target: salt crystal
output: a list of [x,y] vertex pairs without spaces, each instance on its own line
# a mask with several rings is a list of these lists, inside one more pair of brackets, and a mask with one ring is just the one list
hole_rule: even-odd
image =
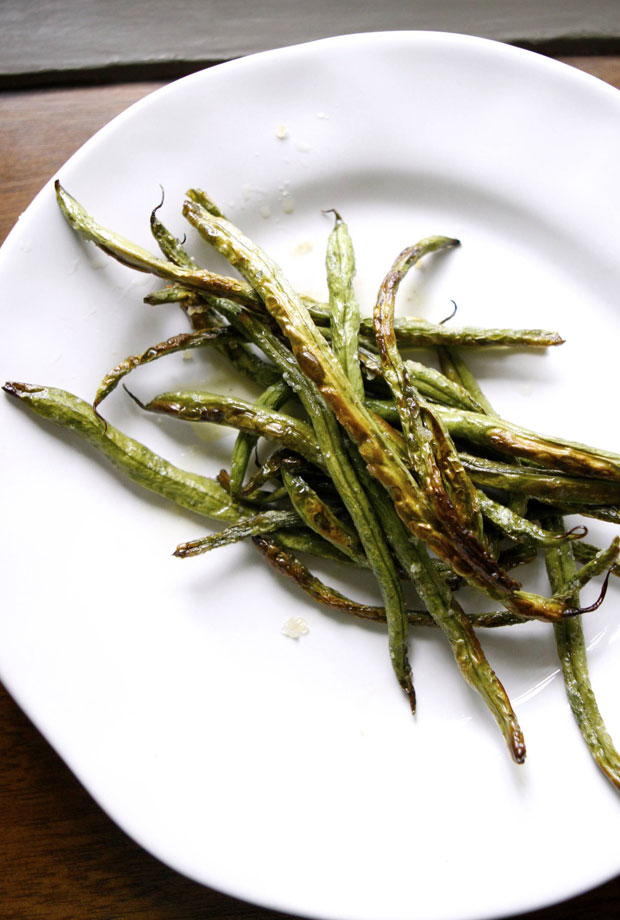
[[289,618],[284,624],[281,630],[282,634],[287,637],[295,640],[308,633],[309,628],[307,623],[301,616]]

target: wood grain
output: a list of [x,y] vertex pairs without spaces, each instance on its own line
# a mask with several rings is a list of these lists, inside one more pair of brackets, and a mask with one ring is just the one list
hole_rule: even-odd
[[4,240],[19,216],[43,186],[79,147],[120,112],[159,87],[162,83],[150,82],[103,87],[99,86],[4,93],[0,94],[0,199],[0,243]]
[[[180,876],[143,851],[108,819],[5,691],[0,689],[0,825],[3,834],[0,849],[0,917],[4,920],[117,920],[124,917],[134,920],[276,920],[285,916],[232,899]],[[107,121],[159,84],[141,84],[5,94],[0,96],[0,240],[4,238],[22,210],[71,153]],[[595,890],[564,904],[522,916],[521,920],[614,920],[620,915],[620,877]],[[620,88],[620,57],[567,59],[571,63]]]

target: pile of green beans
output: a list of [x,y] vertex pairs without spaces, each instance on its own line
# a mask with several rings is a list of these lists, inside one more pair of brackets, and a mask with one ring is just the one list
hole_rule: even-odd
[[[354,292],[355,256],[348,228],[337,212],[326,245],[327,304],[299,296],[271,258],[229,221],[201,189],[188,191],[182,214],[202,237],[237,270],[243,281],[201,268],[153,211],[149,226],[162,255],[157,256],[98,224],[57,182],[55,191],[62,212],[73,230],[120,262],[163,279],[168,284],[144,299],[148,304],[179,304],[190,329],[124,359],[104,377],[91,404],[58,389],[8,381],[3,389],[36,413],[85,438],[135,481],[184,508],[226,524],[225,528],[179,545],[174,555],[184,559],[242,540],[250,540],[270,565],[326,608],[385,623],[392,668],[413,712],[417,703],[408,649],[412,627],[436,627],[444,634],[464,679],[481,695],[495,719],[517,764],[525,760],[525,743],[513,706],[485,655],[476,630],[521,624],[534,619],[552,624],[570,703],[585,741],[602,772],[620,789],[620,760],[601,718],[589,680],[581,616],[601,604],[610,574],[619,576],[620,537],[603,549],[584,541],[586,527],[567,529],[563,516],[571,513],[620,523],[620,456],[580,444],[542,436],[503,420],[489,403],[463,357],[463,349],[510,346],[545,348],[563,343],[558,333],[532,329],[475,329],[394,316],[399,284],[421,259],[440,258],[460,241],[436,235],[401,251],[381,282],[372,318],[362,320]],[[192,422],[209,422],[238,430],[229,465],[215,480],[179,469],[109,424],[102,415],[102,403],[133,369],[178,351],[212,347],[228,359],[233,370],[263,387],[255,402],[200,390],[165,391],[144,403],[133,397],[141,410]],[[382,605],[361,604],[319,580],[299,553],[372,571],[381,593]],[[515,569],[542,554],[551,584],[547,596],[526,591],[515,576]],[[492,613],[465,610],[458,591],[471,586],[498,604]],[[598,600],[587,609],[581,605],[578,592],[592,577],[606,575]],[[441,369],[406,358],[411,347],[429,350]],[[419,598],[419,609],[408,609],[403,590],[410,581]],[[261,464],[255,451],[259,438],[270,445]]]

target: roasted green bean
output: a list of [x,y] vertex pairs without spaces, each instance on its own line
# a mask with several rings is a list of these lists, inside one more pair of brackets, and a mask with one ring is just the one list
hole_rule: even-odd
[[[385,608],[378,606],[359,603],[345,596],[319,579],[297,558],[293,554],[276,543],[273,536],[260,536],[253,537],[253,543],[276,570],[293,581],[314,599],[323,605],[338,611],[356,616],[362,619],[386,623]],[[524,620],[504,611],[497,611],[488,613],[471,614],[469,617],[476,628],[494,628],[524,624]],[[437,623],[426,610],[407,610],[408,621],[410,626],[437,627]]]
[[141,407],[148,411],[163,414],[191,422],[205,422],[232,427],[259,437],[266,437],[276,441],[296,452],[318,466],[323,468],[324,458],[313,436],[312,429],[303,421],[257,404],[252,404],[239,398],[226,397],[204,391],[179,391],[159,394]]
[[232,278],[227,278],[202,269],[198,270],[183,268],[172,262],[162,260],[154,256],[143,248],[98,224],[72,196],[67,193],[57,180],[55,184],[57,200],[64,216],[72,227],[84,240],[93,242],[96,246],[123,264],[133,268],[182,285],[191,289],[229,297],[249,307],[259,310],[263,309],[259,298],[251,287]]
[[296,512],[270,510],[245,518],[219,532],[179,544],[173,554],[181,559],[204,554],[213,550],[245,539],[252,536],[268,534],[278,530],[290,527],[299,527],[300,519]]
[[[240,494],[251,454],[257,443],[258,436],[240,430],[232,452],[230,470],[230,491],[234,498]],[[257,400],[255,405],[260,408],[278,410],[283,406],[290,397],[292,392],[289,386],[282,380],[280,375],[280,380],[265,389],[265,390]]]
[[[620,789],[620,757],[606,728],[595,698],[589,676],[586,653],[586,645],[580,616],[554,625],[555,638],[568,698],[574,715],[582,735],[595,761],[615,786]],[[546,551],[547,568],[552,588],[556,592],[573,591],[572,604],[579,605],[576,565],[574,561],[572,544],[562,543]],[[551,523],[555,530],[561,529],[561,520],[555,518]]]
[[[145,348],[144,343],[103,378],[91,406],[65,391],[10,381],[3,389],[39,415],[75,432],[137,483],[183,508],[225,524],[224,529],[180,544],[174,554],[185,559],[240,540],[251,540],[270,564],[325,607],[385,624],[393,671],[414,710],[415,696],[409,660],[408,627],[438,626],[448,640],[461,674],[483,699],[499,725],[515,762],[524,761],[525,745],[514,709],[474,630],[538,620],[552,621],[569,699],[586,742],[602,769],[620,789],[620,759],[605,729],[589,683],[580,614],[601,604],[610,573],[619,574],[620,536],[603,549],[584,542],[585,527],[565,524],[561,515],[574,513],[620,523],[620,456],[571,441],[540,435],[504,420],[489,402],[457,348],[518,346],[540,348],[562,344],[559,334],[535,329],[478,329],[394,315],[396,294],[403,277],[422,258],[459,244],[450,237],[430,237],[402,252],[384,277],[371,318],[361,319],[354,288],[355,256],[347,225],[336,211],[326,253],[328,305],[298,294],[272,259],[228,220],[204,190],[190,189],[182,213],[210,245],[227,259],[243,281],[204,269],[159,218],[161,204],[151,212],[150,227],[162,258],[101,225],[56,182],[59,208],[74,231],[126,266],[163,278],[168,286],[145,296],[147,304],[179,304],[192,329]],[[208,392],[200,386],[162,393],[144,402],[132,396],[141,408],[190,422],[212,422],[238,431],[229,466],[214,479],[181,470],[101,419],[100,404],[133,369],[178,351],[208,346],[217,349],[233,369],[264,389],[255,402]],[[375,574],[383,605],[358,603],[325,584],[297,557],[299,552]],[[550,598],[525,591],[512,574],[513,567],[533,560],[542,547],[553,593]],[[469,584],[497,601],[506,609],[487,614],[465,612],[458,590]],[[588,608],[580,608],[579,589],[599,575],[606,576],[598,600]],[[441,370],[404,357],[411,347],[435,350]],[[407,609],[403,582],[413,585],[424,609]],[[268,440],[266,457],[249,467],[259,437]]]
[[234,339],[234,335],[229,328],[219,327],[207,329],[192,333],[179,334],[150,347],[141,354],[127,357],[112,370],[106,374],[99,386],[93,402],[93,408],[97,409],[101,403],[118,385],[122,379],[134,369],[165,356],[182,351],[213,345],[224,340],[230,341]]
[[228,259],[253,286],[289,341],[293,355],[301,372],[315,385],[338,421],[356,444],[369,470],[391,494],[397,512],[410,532],[422,539],[459,574],[503,603],[512,611],[520,615],[552,620],[576,613],[560,599],[546,598],[521,590],[517,582],[499,568],[496,561],[482,553],[473,553],[476,544],[465,549],[451,536],[429,523],[428,504],[408,469],[363,403],[357,398],[333,353],[314,324],[306,308],[273,262],[235,227],[227,221],[210,214],[191,200],[185,200],[183,213],[201,235]]
[[244,512],[221,487],[215,480],[180,470],[141,444],[100,419],[88,403],[63,390],[17,382],[6,382],[3,388],[7,394],[18,399],[36,414],[76,433],[105,454],[112,463],[141,485],[171,500],[182,507],[217,520],[237,521]]
[[299,474],[288,470],[285,465],[281,471],[282,479],[290,500],[297,513],[307,526],[338,548],[358,564],[365,565],[366,561],[361,541],[354,529],[341,521],[308,483]]

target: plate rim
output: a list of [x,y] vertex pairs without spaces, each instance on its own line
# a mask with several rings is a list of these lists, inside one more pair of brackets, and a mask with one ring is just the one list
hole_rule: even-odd
[[[352,33],[347,35],[321,39],[258,53],[203,69],[174,81],[154,91],[135,103],[111,120],[73,154],[57,172],[61,173],[82,157],[87,157],[101,139],[106,137],[111,130],[116,130],[139,109],[152,105],[169,93],[177,91],[179,84],[190,85],[192,81],[201,82],[207,74],[217,69],[251,67],[258,59],[282,59],[303,49],[311,49],[342,42],[351,43],[359,42],[370,43],[379,36],[382,41],[388,42],[395,36],[401,41],[418,39],[422,41],[446,41],[450,45],[493,46],[502,55],[507,53],[517,59],[536,59],[550,71],[574,74],[574,79],[588,84],[599,92],[607,92],[620,107],[620,92],[597,78],[578,70],[562,62],[547,58],[535,52],[511,46],[495,40],[466,35],[423,30],[411,31]],[[36,215],[38,207],[46,206],[45,196],[53,179],[51,177],[25,211],[24,216],[11,230],[0,250],[0,273],[3,269],[4,261],[10,259],[11,251]],[[559,902],[556,898],[543,904],[536,903],[527,910],[548,906],[565,900],[599,885],[613,876],[605,875],[590,887],[577,889]],[[119,826],[124,827],[122,821],[101,803],[85,781],[78,775],[79,780],[103,809]],[[46,739],[45,727],[40,726],[36,718],[7,685],[9,691]],[[140,845],[159,859],[157,853],[140,840]],[[266,908],[278,910],[291,909],[277,905],[271,907],[260,901]],[[235,897],[246,897],[228,889],[225,893]],[[194,876],[175,865],[176,870],[190,877]],[[62,751],[50,741],[54,748],[67,763]],[[198,878],[194,879],[202,884],[207,884]],[[512,916],[510,912],[501,916]],[[218,890],[225,890],[218,885]]]

